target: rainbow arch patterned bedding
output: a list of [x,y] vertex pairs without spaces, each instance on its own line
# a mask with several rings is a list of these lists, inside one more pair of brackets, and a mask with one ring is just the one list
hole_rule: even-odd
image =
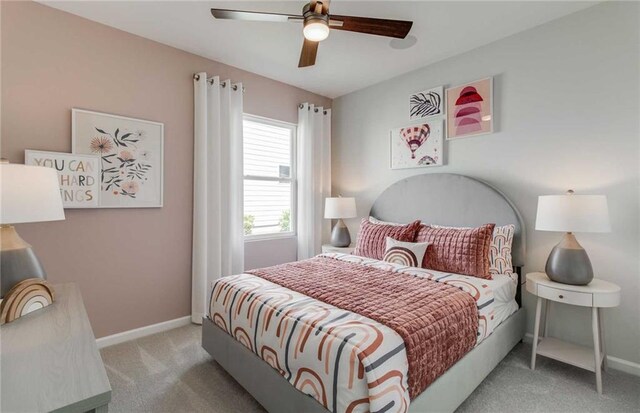
[[[330,411],[355,413],[373,411],[406,412],[411,399],[471,349],[489,335],[497,325],[492,304],[494,300],[493,291],[485,280],[477,278],[399,265],[367,258],[337,253],[328,253],[313,259],[255,271],[259,275],[243,274],[221,278],[214,283],[211,295],[209,317],[212,321],[274,368],[298,390],[310,395]],[[376,319],[385,319],[379,313],[371,312],[371,318],[349,310],[350,304],[332,305],[331,284],[325,284],[328,294],[317,299],[294,290],[304,291],[304,284],[291,277],[299,268],[310,267],[314,259],[316,268],[323,262],[335,272],[335,262],[341,262],[344,268],[358,266],[363,271],[387,278],[396,277],[405,281],[411,279],[426,284],[442,283],[466,292],[475,304],[473,340],[464,348],[435,364],[429,364],[435,353],[439,355],[454,341],[465,341],[453,336],[436,351],[428,354],[428,348],[420,355],[411,344],[413,337],[408,336],[402,327],[394,326],[400,333]],[[268,279],[292,284],[290,289]],[[424,331],[417,331],[415,337],[426,337]],[[427,364],[438,375],[428,374]],[[454,326],[448,330],[455,334],[458,328]],[[281,275],[289,271],[289,277]]]

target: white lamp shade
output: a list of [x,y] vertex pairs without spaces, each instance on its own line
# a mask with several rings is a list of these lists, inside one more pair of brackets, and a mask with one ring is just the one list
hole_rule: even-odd
[[566,232],[611,232],[607,201],[606,196],[600,195],[571,195],[555,195],[539,196],[536,221],[536,230]]
[[0,224],[10,224],[36,222],[61,220],[65,219],[57,172],[51,168],[13,164],[0,164]]
[[349,198],[340,197],[336,198],[325,198],[325,213],[324,215],[326,219],[334,219],[353,218],[357,216],[356,209],[355,198]]

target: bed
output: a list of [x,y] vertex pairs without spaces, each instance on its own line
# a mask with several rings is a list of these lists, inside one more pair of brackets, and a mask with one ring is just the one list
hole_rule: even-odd
[[[499,225],[514,224],[515,228],[512,255],[517,281],[513,282],[505,276],[489,281],[451,274],[392,265],[380,261],[342,254],[328,254],[280,268],[265,269],[261,274],[242,274],[222,279],[213,287],[210,313],[203,320],[203,346],[222,367],[226,370],[271,413],[384,411],[437,412],[455,410],[502,359],[524,337],[524,311],[520,308],[521,270],[524,260],[524,228],[520,214],[502,193],[489,185],[473,178],[452,174],[426,174],[404,179],[386,189],[374,203],[370,215],[383,221],[408,222],[415,219],[450,226],[477,226],[490,222]],[[445,311],[429,330],[435,336],[448,334],[446,343],[431,353],[435,359],[455,360],[448,365],[415,357],[421,345],[412,345],[414,337],[432,338],[421,329],[402,337],[386,324],[376,324],[377,318],[388,316],[390,325],[402,309],[393,308],[395,300],[383,301],[382,293],[359,296],[357,285],[347,284],[352,278],[367,286],[374,275],[380,284],[364,288],[394,291],[400,287],[419,294],[425,278],[448,294],[456,294],[459,289],[470,288],[477,293],[472,302],[481,322],[474,324],[473,346],[457,350],[453,344],[469,341],[470,329],[456,312],[463,312],[473,294],[459,293],[467,301]],[[297,280],[296,271],[327,277],[323,284]],[[422,303],[437,301],[431,290],[425,289]],[[375,350],[355,351],[354,339],[364,348]],[[376,373],[376,365],[383,362],[387,369]],[[416,362],[431,367],[416,371]],[[429,305],[419,305],[414,311],[425,311]],[[453,319],[454,327],[448,327],[445,320]],[[363,297],[372,300],[362,308]],[[359,304],[358,311],[348,309]]]

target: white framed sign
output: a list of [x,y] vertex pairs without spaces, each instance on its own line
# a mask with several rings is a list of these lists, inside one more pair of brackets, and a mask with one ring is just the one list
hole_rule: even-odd
[[97,208],[99,205],[100,187],[100,157],[93,155],[84,155],[54,152],[31,150],[25,150],[25,164],[51,168],[56,170],[58,174],[59,185],[64,208]]
[[108,208],[163,207],[163,149],[164,127],[162,123],[78,109],[73,108],[72,113],[72,152],[78,154],[91,154],[98,155],[100,163],[100,208]]

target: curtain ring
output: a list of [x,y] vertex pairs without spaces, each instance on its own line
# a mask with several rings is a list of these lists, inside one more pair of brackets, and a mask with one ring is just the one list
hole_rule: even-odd
[[194,74],[193,77],[194,80],[199,81],[200,79],[200,75],[198,74]]
[[316,107],[314,110],[315,113],[318,113],[319,111],[318,107],[317,109]]
[[323,114],[326,115],[327,113],[326,109],[324,112],[323,110]]
[[303,109],[304,108],[304,104],[299,104],[299,109]]
[[222,82],[221,85],[224,89],[226,86],[226,82]]
[[238,90],[238,86],[236,85],[232,85],[232,89],[235,91],[237,91]]

